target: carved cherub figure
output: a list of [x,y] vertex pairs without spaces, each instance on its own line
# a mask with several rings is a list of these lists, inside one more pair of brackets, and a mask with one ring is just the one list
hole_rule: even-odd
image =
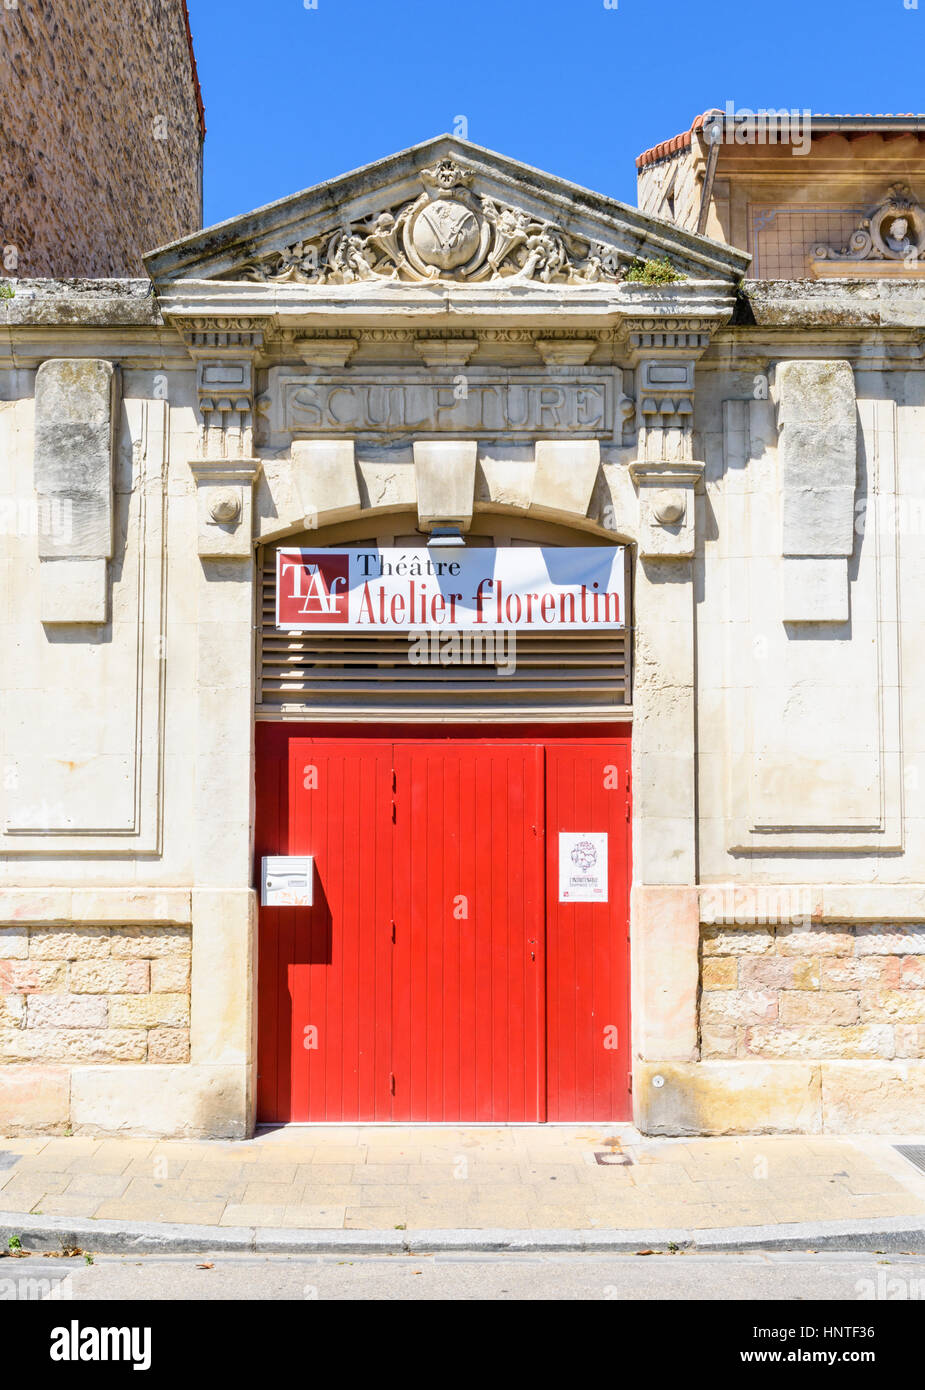
[[374,278],[373,266],[366,253],[366,239],[358,235],[347,227],[340,235],[332,252],[329,248],[328,263],[331,271],[339,276],[344,284]]
[[550,228],[526,237],[526,260],[521,272],[522,277],[526,279],[535,277],[546,283],[552,282],[556,275],[565,272],[568,266],[568,257],[564,246],[559,238],[552,234]]
[[901,215],[893,218],[884,234],[884,241],[891,251],[898,255],[905,255],[913,249],[913,243],[908,234],[909,230],[909,218]]

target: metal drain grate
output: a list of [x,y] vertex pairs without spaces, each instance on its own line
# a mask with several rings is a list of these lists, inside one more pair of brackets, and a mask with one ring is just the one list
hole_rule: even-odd
[[619,1152],[607,1151],[595,1151],[594,1156],[597,1164],[603,1166],[627,1166],[633,1163],[632,1157],[628,1154]]
[[925,1146],[904,1145],[906,1146],[894,1146],[896,1152],[902,1156],[922,1172],[925,1173]]

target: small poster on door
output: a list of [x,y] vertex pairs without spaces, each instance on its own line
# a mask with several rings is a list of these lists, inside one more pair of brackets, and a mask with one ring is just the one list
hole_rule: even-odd
[[607,834],[595,832],[559,832],[559,902],[608,902],[607,884]]

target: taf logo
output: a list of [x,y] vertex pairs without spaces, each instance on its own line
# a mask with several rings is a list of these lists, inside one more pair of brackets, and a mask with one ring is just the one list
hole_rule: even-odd
[[282,549],[277,552],[278,560],[277,587],[277,621],[281,627],[305,627],[328,623],[347,623],[349,615],[349,556],[345,554]]

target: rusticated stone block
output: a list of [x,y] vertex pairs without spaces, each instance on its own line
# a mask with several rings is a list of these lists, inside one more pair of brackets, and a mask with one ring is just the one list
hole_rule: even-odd
[[774,951],[774,930],[768,927],[734,928],[708,926],[703,929],[702,938],[703,956],[723,956],[754,955]]
[[792,989],[803,990],[819,989],[820,969],[818,958],[763,956],[741,960],[740,968],[740,981],[743,988],[788,990]]
[[894,1031],[890,1025],[878,1023],[869,1023],[864,1025],[848,1026],[815,1024],[793,1025],[756,1025],[747,1029],[745,1040],[746,1049],[751,1055],[769,1058],[892,1058],[894,1051]]
[[135,1061],[144,1061],[147,1048],[147,1034],[145,1029],[28,1028],[24,1029],[0,1029],[0,1061],[52,1061],[89,1063]]
[[138,1027],[151,1028],[161,1025],[172,1027],[183,1027],[189,1025],[189,997],[185,994],[151,994],[120,997],[115,995],[110,1002],[112,1028],[133,1028]]
[[28,930],[23,926],[1,925],[0,930],[0,959],[25,959],[29,953]]
[[701,1055],[702,1059],[721,1058],[734,1058],[739,1055],[744,1030],[731,1026],[725,1027],[717,1026],[703,1027],[701,1034]]
[[35,927],[30,930],[29,951],[30,957],[41,959],[77,960],[108,957],[110,953],[110,932],[108,927],[83,927],[79,928],[55,927]]
[[26,1010],[26,996],[22,994],[15,994],[9,993],[0,997],[0,1027],[21,1027],[24,1021]]
[[859,957],[843,958],[823,959],[822,966],[822,985],[825,990],[855,990],[865,987],[877,986],[890,988],[899,987],[900,971],[900,960],[896,957]]
[[0,961],[0,992],[19,992],[23,993],[50,992],[64,989],[67,968],[64,963],[35,961]]
[[31,995],[29,999],[27,1013],[27,1028],[34,1029],[106,1028],[108,1023],[108,1002],[106,998],[96,995],[71,995],[70,994]]
[[178,956],[152,959],[150,966],[151,974],[151,990],[155,993],[167,993],[188,991],[190,984],[190,962],[188,958]]
[[802,1023],[844,1025],[854,1025],[860,1021],[860,1002],[857,992],[839,991],[794,991],[785,991],[781,996],[780,1015],[781,1023]]
[[[925,989],[925,956],[911,956],[902,959],[900,969],[900,984],[903,989]],[[888,980],[884,979],[881,983],[892,985],[896,983],[893,979]]]
[[125,961],[108,959],[99,961],[84,961],[71,963],[69,970],[69,986],[72,993],[100,995],[113,993],[124,994],[146,993],[149,987],[149,961]]
[[925,1058],[925,1025],[914,1023],[896,1023],[895,1028],[895,1054],[897,1058]]
[[185,1028],[157,1027],[151,1029],[148,1034],[148,1061],[154,1063],[188,1063],[190,1055],[190,1045],[189,1030]]
[[179,926],[147,927],[143,926],[112,927],[112,956],[120,958],[148,958],[172,956],[190,956],[190,928]]
[[857,927],[856,955],[860,956],[873,955],[925,955],[925,924],[899,925],[875,924]]
[[728,1025],[746,1025],[775,1021],[778,1016],[778,995],[770,991],[741,991],[737,990],[703,994],[701,1002],[701,1020],[704,1027]]
[[783,956],[797,955],[818,956],[850,956],[854,950],[854,933],[850,927],[828,926],[781,925],[777,927],[777,950]]
[[702,968],[702,987],[704,991],[725,990],[733,990],[737,988],[739,963],[735,957],[712,957],[704,960]]
[[864,990],[861,994],[861,1016],[864,1021],[886,1022],[925,1023],[925,991],[893,990],[883,989],[881,990]]

